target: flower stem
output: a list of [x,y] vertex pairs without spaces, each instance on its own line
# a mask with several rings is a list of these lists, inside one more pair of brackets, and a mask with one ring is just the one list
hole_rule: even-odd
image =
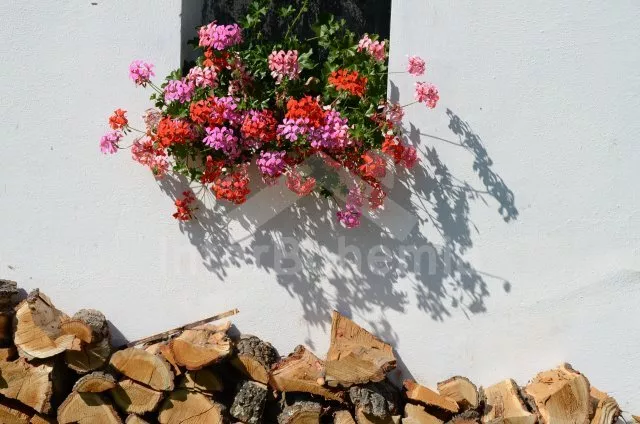
[[307,9],[308,0],[304,0],[303,4],[300,9],[297,15],[292,22],[288,27],[286,34],[284,38],[286,40],[289,36],[291,31],[295,26],[302,15]]

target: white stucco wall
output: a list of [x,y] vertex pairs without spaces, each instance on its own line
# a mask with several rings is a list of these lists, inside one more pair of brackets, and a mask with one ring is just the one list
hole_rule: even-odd
[[[635,185],[639,178],[640,92],[640,8],[635,0],[599,2],[541,0],[536,2],[455,2],[395,1],[392,16],[392,70],[402,70],[407,53],[428,57],[428,79],[439,86],[442,99],[435,112],[414,107],[405,120],[421,128],[424,171],[418,171],[412,197],[397,181],[391,196],[399,204],[427,219],[405,241],[386,240],[373,224],[349,234],[320,219],[310,201],[301,205],[301,217],[291,208],[270,222],[256,237],[241,242],[242,255],[230,247],[224,224],[208,224],[211,234],[193,227],[180,228],[170,216],[174,202],[143,168],[132,162],[126,153],[105,159],[96,146],[112,110],[123,106],[133,117],[147,108],[147,93],[129,83],[126,67],[134,57],[154,61],[158,76],[179,65],[181,1],[152,1],[96,0],[96,6],[89,1],[4,2],[0,29],[2,140],[0,147],[0,277],[18,281],[26,291],[39,286],[67,313],[88,306],[102,310],[125,338],[134,339],[238,306],[241,312],[234,320],[240,330],[270,339],[283,355],[303,341],[321,354],[328,348],[329,312],[335,306],[395,345],[403,362],[415,377],[429,386],[453,374],[463,374],[486,386],[511,375],[523,384],[538,371],[567,360],[590,377],[593,384],[615,396],[625,410],[640,412],[640,331],[637,308],[640,298],[640,197]],[[384,277],[338,262],[339,237],[346,235],[345,243],[368,249],[383,243],[397,252],[401,245],[449,242],[469,264],[464,270],[457,266],[448,278],[417,275],[410,270]],[[273,262],[254,263],[257,245],[270,245],[270,236],[306,238],[302,245],[304,272],[297,276],[278,275]],[[473,168],[475,158],[481,175],[508,207],[502,212],[515,218],[505,223],[493,195],[467,199],[469,210],[451,205],[464,181],[479,191],[488,190]],[[434,190],[426,176],[433,175],[434,165],[425,155],[431,147],[457,180],[443,190]],[[462,135],[474,150],[453,145],[462,141],[449,127],[453,115],[468,123]],[[403,103],[410,102],[412,78],[393,75]],[[493,165],[481,159],[484,148]],[[510,203],[507,188],[516,196]]]

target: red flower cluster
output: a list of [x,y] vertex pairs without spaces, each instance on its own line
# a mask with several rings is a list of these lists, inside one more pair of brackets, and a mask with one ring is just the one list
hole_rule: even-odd
[[278,123],[274,117],[272,112],[268,110],[258,111],[259,112],[250,113],[246,115],[241,128],[241,133],[244,138],[257,140],[263,143],[274,141],[276,138],[276,131]]
[[342,90],[347,91],[356,96],[362,97],[366,91],[367,77],[361,77],[357,71],[350,71],[342,69],[331,73],[327,81],[338,90]]
[[182,193],[185,198],[176,200],[175,203],[177,210],[173,215],[174,218],[180,221],[190,221],[193,217],[193,209],[191,205],[196,200],[194,194],[190,191],[186,191]]
[[385,197],[386,199],[386,194],[381,185],[379,181],[369,181],[369,184],[373,187],[368,199],[369,204],[372,209],[377,209],[381,207],[384,203]]
[[411,168],[418,162],[416,149],[413,147],[404,145],[398,138],[393,135],[386,135],[382,147],[382,151],[393,158],[395,164],[402,164],[408,168]]
[[120,130],[128,125],[128,120],[125,115],[126,111],[121,109],[117,109],[109,118],[109,123],[110,127],[114,130]]
[[193,122],[198,125],[202,125],[206,124],[210,121],[212,113],[212,108],[210,99],[206,99],[195,102],[190,105],[190,117]]
[[205,168],[201,176],[200,180],[202,184],[212,183],[218,179],[222,172],[222,167],[224,166],[224,162],[219,160],[214,162],[212,156],[208,155],[205,164]]
[[213,49],[207,49],[204,54],[205,58],[203,62],[203,67],[208,67],[213,68],[216,72],[220,72],[223,69],[229,67],[229,58],[230,56],[228,52],[220,52],[220,56],[215,56]]
[[386,174],[386,164],[384,159],[379,155],[371,152],[367,152],[361,156],[365,163],[359,167],[359,170],[363,176],[373,178],[383,178]]
[[317,127],[321,126],[324,116],[324,112],[318,101],[310,96],[306,96],[298,100],[291,98],[287,103],[287,112],[285,116],[286,119],[308,119],[311,126]]
[[169,117],[164,117],[159,123],[157,129],[157,139],[160,144],[165,147],[168,147],[174,144],[186,143],[192,135],[192,132],[190,126],[187,122],[177,119],[172,119]]
[[232,202],[235,204],[243,204],[246,200],[246,196],[250,193],[248,176],[245,170],[239,170],[229,174],[218,177],[215,182],[213,188],[217,199],[222,200],[227,200]]

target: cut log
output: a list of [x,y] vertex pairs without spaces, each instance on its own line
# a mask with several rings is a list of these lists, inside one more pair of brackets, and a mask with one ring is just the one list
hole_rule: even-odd
[[233,417],[246,424],[257,424],[261,422],[267,396],[267,386],[261,383],[252,381],[247,381],[240,384],[239,389],[234,399],[230,412]]
[[270,343],[263,341],[257,337],[253,336],[244,336],[237,342],[237,356],[232,359],[233,365],[247,376],[253,380],[264,384],[268,383],[270,368],[278,361],[279,357],[277,352]]
[[346,410],[339,410],[334,413],[334,424],[356,424],[356,423],[350,411]]
[[149,423],[137,415],[133,414],[130,414],[126,419],[125,424],[149,424]]
[[103,340],[82,346],[79,351],[67,350],[64,355],[65,361],[69,368],[80,374],[85,374],[96,370],[103,367],[107,362],[111,353],[111,346],[109,338],[102,339]]
[[319,424],[321,412],[321,404],[314,402],[302,401],[286,407],[278,417],[278,424]]
[[199,370],[206,366],[216,363],[230,355],[232,351],[232,345],[227,333],[230,324],[220,327],[210,326],[205,326],[194,329],[185,330],[182,334],[170,342],[171,350],[177,364],[185,367],[189,370]]
[[185,390],[176,390],[167,397],[161,406],[158,418],[158,423],[163,424],[220,424],[224,422],[224,406],[214,402],[206,396],[200,393],[196,393]]
[[[389,383],[382,382],[380,383],[371,383],[361,386],[352,386],[349,390],[349,399],[356,407],[356,409],[361,411],[373,419],[384,420],[388,420],[398,412],[398,402],[397,395],[393,387]],[[358,418],[356,413],[356,420]]]
[[15,305],[17,304],[16,299],[19,293],[18,287],[16,282],[10,280],[0,279],[0,310],[4,311],[8,311],[14,308]]
[[36,289],[30,293],[28,297],[16,307],[16,330],[14,336],[14,342],[21,356],[27,359],[52,357],[68,349],[73,348],[76,337],[72,335],[62,333],[61,322],[68,320],[68,316],[54,307],[49,298]]
[[5,424],[29,424],[30,420],[30,413],[20,404],[16,402],[15,404],[9,401],[0,398],[0,423]]
[[621,414],[621,410],[616,400],[605,393],[600,391],[594,387],[590,387],[590,393],[591,401],[594,413],[592,415],[591,424],[611,424],[615,423]]
[[591,410],[589,381],[581,374],[572,369],[568,364],[564,364],[557,368],[539,373],[525,388],[525,392],[533,399],[538,410],[543,424],[565,423],[580,424],[588,423]]
[[395,368],[396,362],[392,347],[377,338],[335,310],[332,317],[331,342],[325,363],[327,384],[333,387],[340,386],[348,387],[355,384],[361,384],[382,381],[388,372]]
[[459,406],[461,410],[474,409],[478,408],[480,399],[477,387],[467,378],[459,376],[456,376],[437,384],[438,392],[444,396],[454,400]]
[[632,415],[632,419],[633,418],[635,422],[640,423],[640,416]]
[[23,359],[13,362],[0,362],[0,393],[8,398],[16,400],[32,408],[37,412],[48,413],[51,409],[51,398],[53,394],[53,386],[52,379],[53,365],[43,364],[36,366],[29,364]]
[[17,350],[15,346],[9,346],[11,347],[0,348],[0,361],[7,362],[12,361],[17,358],[18,354],[17,355]]
[[198,371],[187,371],[178,386],[192,391],[196,391],[207,394],[211,394],[223,391],[224,387],[222,380],[210,369],[206,368]]
[[77,381],[73,387],[73,391],[80,393],[98,393],[110,390],[116,387],[116,380],[112,375],[104,372],[93,372],[82,377]]
[[97,423],[112,424],[121,424],[122,422],[112,405],[105,400],[99,393],[80,393],[72,392],[62,404],[58,410],[57,417],[59,424],[93,424]]
[[182,371],[176,361],[170,346],[168,342],[159,342],[151,345],[146,346],[145,349],[148,352],[154,354],[158,354],[164,358],[172,367],[175,376],[179,376],[182,375]]
[[29,424],[57,424],[57,422],[53,418],[39,414],[36,413],[36,414],[32,416],[29,422]]
[[93,337],[92,330],[90,326],[81,320],[70,319],[61,323],[61,330],[63,334],[67,334],[72,335],[79,339],[85,343],[92,343]]
[[117,383],[116,387],[111,390],[111,394],[117,406],[124,412],[128,414],[143,414],[154,411],[158,406],[163,396],[162,392],[154,390],[130,379],[125,379]]
[[170,391],[174,389],[173,374],[168,363],[160,356],[149,353],[144,350],[136,348],[127,348],[113,354],[110,361],[110,365],[118,371],[131,379],[160,391]]
[[481,422],[480,419],[481,417],[479,412],[475,410],[468,410],[460,414],[456,415],[446,423],[448,424],[478,424]]
[[442,424],[443,421],[432,415],[427,412],[423,406],[407,403],[404,410],[404,415],[402,419],[402,424]]
[[537,420],[536,415],[528,411],[519,393],[519,388],[513,380],[508,379],[494,385],[485,389],[486,403],[484,414],[481,420],[484,423],[499,424],[535,424]]
[[[103,313],[94,309],[82,309],[75,313],[72,319],[74,321],[78,321],[82,323],[90,329],[91,333],[90,339],[92,340],[86,343],[94,343],[110,337],[110,333],[107,320]],[[86,331],[86,327],[82,332]]]
[[459,407],[455,400],[442,395],[430,389],[419,384],[412,380],[407,380],[403,383],[406,390],[406,395],[408,399],[418,402],[431,407],[436,407],[444,411],[455,414],[459,411]]
[[270,386],[279,391],[284,392],[301,392],[319,395],[331,400],[344,401],[344,392],[328,388],[323,386],[324,382],[325,371],[324,362],[318,358],[310,351],[300,344],[295,348],[294,352],[274,365],[271,371],[269,382]]

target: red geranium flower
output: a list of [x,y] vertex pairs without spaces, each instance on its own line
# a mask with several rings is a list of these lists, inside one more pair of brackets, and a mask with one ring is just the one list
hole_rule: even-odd
[[120,109],[114,111],[113,115],[109,117],[109,124],[111,128],[115,130],[119,130],[123,128],[128,125],[128,120],[125,115],[127,111]]
[[338,90],[347,91],[354,95],[362,97],[366,91],[367,77],[361,77],[357,71],[350,71],[342,69],[331,73],[327,81]]

